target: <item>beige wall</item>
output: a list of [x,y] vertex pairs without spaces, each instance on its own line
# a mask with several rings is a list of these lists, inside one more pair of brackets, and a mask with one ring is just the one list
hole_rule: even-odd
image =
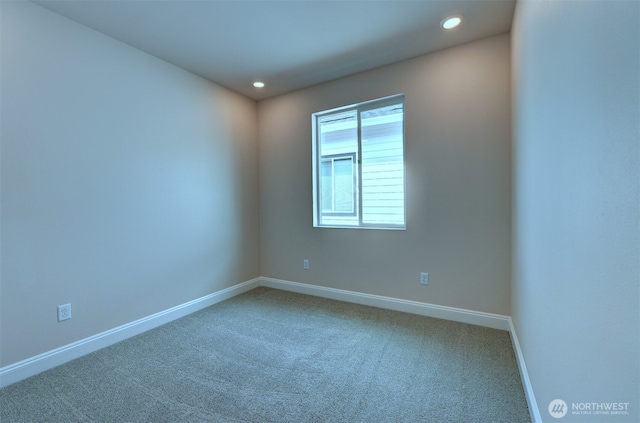
[[[256,103],[28,2],[2,2],[1,43],[1,218],[2,238],[1,263],[0,366],[5,366],[259,276],[259,238]],[[73,319],[60,323],[56,322],[56,306],[71,302]]]
[[629,403],[628,415],[565,415],[562,422],[640,422],[639,284],[640,278],[640,3],[608,1],[577,2],[555,1],[520,1],[517,6],[513,32],[514,142],[514,268],[512,315],[543,421],[560,421],[549,415],[548,406],[553,399],[563,399],[571,409],[573,403]]
[[[258,103],[259,129],[261,236],[261,272],[262,276],[506,315],[510,314],[510,209],[511,205],[510,94],[510,35],[501,35],[309,88]],[[407,231],[312,228],[311,113],[399,93],[406,93],[405,117],[407,168]],[[426,287],[419,285],[420,271],[430,272],[430,284]],[[310,270],[303,270],[302,259],[310,259]]]

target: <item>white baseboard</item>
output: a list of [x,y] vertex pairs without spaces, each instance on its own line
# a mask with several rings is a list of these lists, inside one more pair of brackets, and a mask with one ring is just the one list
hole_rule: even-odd
[[300,283],[263,277],[259,279],[262,286],[343,301],[431,317],[460,322],[509,331],[509,324],[510,318],[506,316],[432,304],[376,295]]
[[511,338],[522,382],[525,395],[527,401],[531,419],[533,423],[542,423],[542,419],[537,403],[525,363],[523,354],[519,344],[518,338],[511,317],[509,317],[509,331],[511,335]]
[[4,367],[0,368],[0,388],[4,387],[21,380],[116,343],[240,294],[261,286],[376,307],[465,323],[509,331],[510,333],[532,421],[536,423],[542,422],[513,323],[509,316],[500,315],[376,295],[300,283],[264,277],[260,277],[233,286],[135,321]]
[[13,364],[0,368],[0,388],[50,369],[67,362],[111,345],[182,317],[260,286],[260,277],[216,292],[129,323],[58,348]]

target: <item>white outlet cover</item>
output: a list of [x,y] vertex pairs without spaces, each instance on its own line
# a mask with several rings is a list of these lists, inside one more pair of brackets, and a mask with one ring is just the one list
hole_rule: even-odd
[[58,317],[58,321],[62,321],[67,320],[71,318],[71,304],[66,304],[57,307]]
[[428,273],[424,273],[424,272],[420,274],[420,283],[424,285],[427,285],[429,281],[429,278]]

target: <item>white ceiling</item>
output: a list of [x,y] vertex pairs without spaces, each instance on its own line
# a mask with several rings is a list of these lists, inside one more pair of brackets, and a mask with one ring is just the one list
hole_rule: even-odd
[[[48,0],[33,2],[71,19],[249,97],[259,100],[478,39],[510,31],[516,0],[389,0],[383,1],[361,0],[344,1],[296,0],[283,1],[273,0],[252,1],[176,0]],[[463,15],[463,23],[456,30],[444,31],[438,26],[442,18],[453,13]],[[265,81],[266,87],[258,90],[251,85],[254,80]]]

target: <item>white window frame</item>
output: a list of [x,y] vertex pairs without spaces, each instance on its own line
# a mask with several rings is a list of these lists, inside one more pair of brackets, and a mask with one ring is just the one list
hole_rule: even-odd
[[[328,110],[312,114],[312,159],[313,193],[313,226],[323,228],[379,229],[406,230],[406,145],[404,125],[404,111],[402,121],[402,214],[402,224],[368,223],[363,222],[362,213],[363,202],[362,195],[362,141],[360,120],[361,113],[367,111],[401,103],[404,110],[405,97],[404,93],[392,96]],[[320,147],[319,120],[329,115],[348,112],[356,110],[357,128],[357,150],[355,154],[356,174],[354,180],[356,190],[355,207],[355,216],[358,221],[354,224],[328,224],[322,222],[322,216],[332,216],[334,213],[323,213],[321,201],[321,162],[324,158],[320,156]],[[348,156],[348,154],[336,155],[337,156]],[[344,212],[337,214],[349,215]]]
[[[321,163],[330,162],[332,163],[332,185],[331,189],[332,195],[332,210],[328,211],[323,208],[323,204],[319,205],[323,215],[334,216],[356,216],[358,199],[357,198],[357,183],[358,167],[356,153],[350,154],[342,154],[323,156],[319,159]],[[335,178],[335,161],[347,159],[351,160],[352,169],[352,173],[351,177],[352,181],[352,208],[348,211],[335,210],[336,195]],[[322,191],[322,178],[320,178],[318,183],[320,184],[320,191]]]

